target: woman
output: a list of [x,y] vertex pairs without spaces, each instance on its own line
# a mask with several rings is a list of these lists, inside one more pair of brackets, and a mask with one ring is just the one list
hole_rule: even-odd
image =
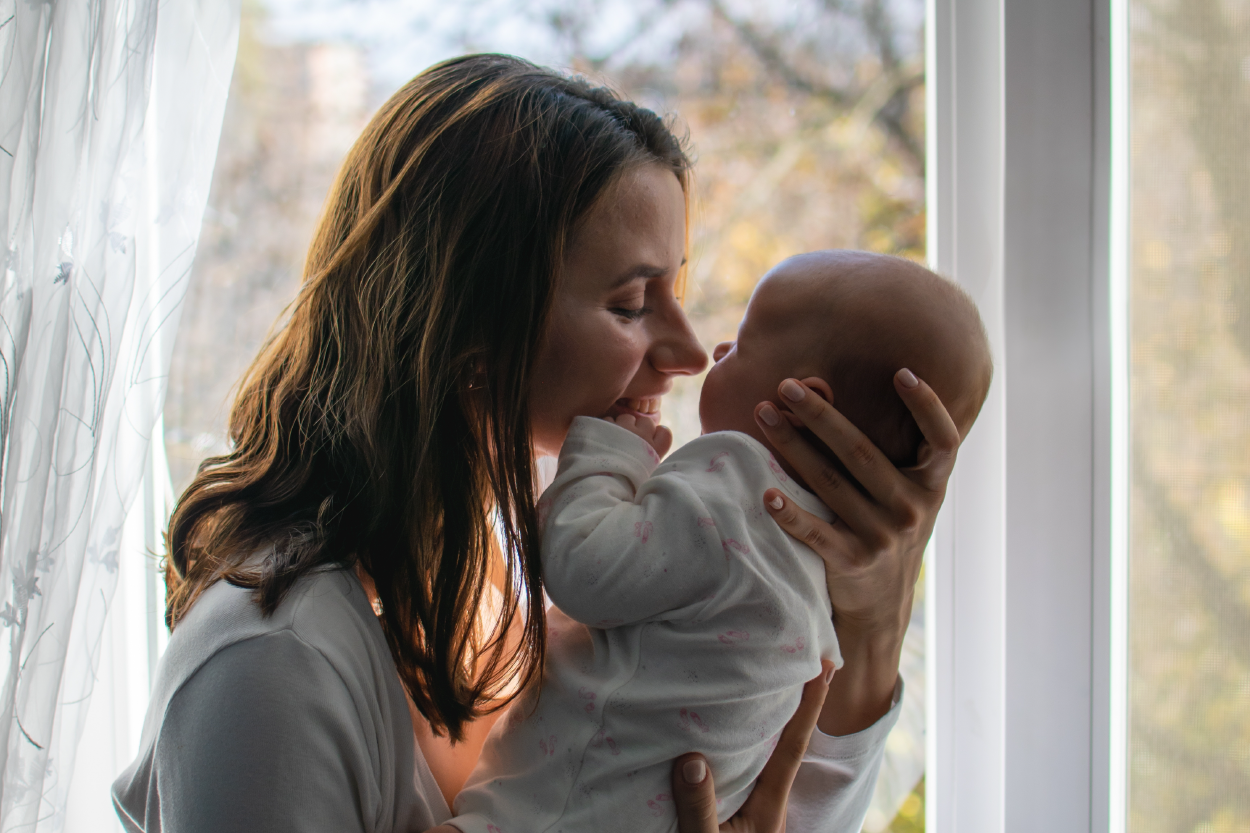
[[[420,830],[444,821],[499,708],[541,668],[545,632],[534,481],[535,455],[557,453],[573,416],[652,411],[675,375],[698,373],[707,362],[677,301],[684,258],[689,161],[657,116],[598,89],[502,55],[451,60],[419,75],[382,107],[347,157],[310,250],[303,287],[287,324],[262,352],[245,378],[231,415],[232,453],[206,461],[170,519],[167,618],[173,632],[149,709],[140,756],[113,786],[117,810],[130,830]],[[925,385],[901,373],[898,388],[931,443],[920,467],[901,475],[832,409],[805,387],[788,409],[843,457],[874,499],[848,487],[770,402],[756,411],[772,441],[843,520],[832,527],[766,493],[779,523],[826,557],[836,622],[847,667],[832,681],[815,681],[739,823],[770,830],[784,822],[785,798],[810,735],[837,766],[806,762],[797,777],[801,829],[859,824],[896,699],[898,656],[920,558],[959,442],[949,417]],[[674,785],[683,831],[716,829],[714,796],[705,763],[694,753],[675,762]]]

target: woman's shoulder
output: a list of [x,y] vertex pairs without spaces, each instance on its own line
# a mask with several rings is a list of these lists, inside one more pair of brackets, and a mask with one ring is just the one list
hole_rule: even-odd
[[341,675],[385,678],[385,672],[394,673],[384,636],[357,578],[348,570],[341,568],[320,568],[298,579],[271,615],[264,615],[251,590],[220,580],[205,590],[174,630],[161,661],[152,698],[154,703],[169,699],[201,667],[232,646],[242,642],[289,632],[311,651],[321,654]]
[[[199,773],[230,771],[256,787],[257,802],[274,803],[260,793],[283,794],[281,805],[316,807],[342,787],[356,790],[368,806],[366,817],[430,820],[437,816],[414,788],[414,746],[406,699],[380,626],[358,580],[350,570],[325,568],[308,574],[296,582],[272,615],[264,616],[251,590],[219,581],[204,592],[175,629],[159,666],[137,759],[114,783],[114,800],[120,812],[134,822],[129,829],[146,829],[141,821],[164,802],[156,789],[158,781],[196,782]],[[312,794],[303,787],[293,792],[280,784],[267,784],[265,772],[312,765],[295,759],[322,760],[322,770],[307,775],[305,787],[320,785]],[[258,742],[266,751],[254,762]]]

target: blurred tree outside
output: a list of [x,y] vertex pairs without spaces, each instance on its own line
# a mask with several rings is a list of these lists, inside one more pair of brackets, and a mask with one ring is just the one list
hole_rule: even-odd
[[1245,133],[1250,122],[1250,4],[1244,0],[1132,0],[1131,14],[1131,429],[1129,830],[1133,833],[1227,833],[1250,830],[1250,419],[1250,160]]
[[341,159],[368,118],[368,76],[361,50],[352,44],[322,43],[274,45],[263,40],[264,7],[256,0],[244,0],[239,47],[203,229],[175,345],[164,412],[166,446],[175,494],[182,493],[203,457],[226,451],[226,423],[232,390],[283,309],[295,296],[311,231]]
[[[442,4],[414,0],[245,0],[241,40],[205,227],[178,338],[165,413],[166,439],[176,493],[185,488],[201,458],[228,448],[225,423],[233,387],[295,291],[314,223],[337,166],[374,107],[416,71],[438,60],[465,51],[505,51],[586,75],[672,119],[679,134],[686,135],[696,161],[687,310],[705,347],[733,337],[753,287],[771,266],[791,254],[822,248],[860,248],[924,260],[924,173],[923,0],[552,0],[524,4],[502,0]],[[913,762],[881,789],[865,830],[923,830],[923,764],[923,692],[910,689],[904,701],[909,732],[892,739]],[[700,377],[680,380],[663,406],[678,443],[697,437]],[[923,655],[915,645],[908,656],[923,670]]]

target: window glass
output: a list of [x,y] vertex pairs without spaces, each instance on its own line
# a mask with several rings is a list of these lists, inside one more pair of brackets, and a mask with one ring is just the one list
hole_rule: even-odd
[[1131,105],[1130,446],[1129,827],[1132,833],[1219,833],[1250,830],[1250,419],[1250,155],[1245,134],[1250,123],[1250,4],[1240,0],[1131,0]]

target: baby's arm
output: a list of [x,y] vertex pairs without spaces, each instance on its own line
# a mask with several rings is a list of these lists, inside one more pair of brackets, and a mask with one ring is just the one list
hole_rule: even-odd
[[545,586],[553,602],[570,617],[590,626],[609,627],[650,619],[709,597],[726,577],[725,559],[704,503],[685,480],[671,472],[651,478],[660,456],[649,442],[630,429],[604,420],[581,417],[575,420],[561,452],[559,473],[539,504],[546,516],[542,552]]

